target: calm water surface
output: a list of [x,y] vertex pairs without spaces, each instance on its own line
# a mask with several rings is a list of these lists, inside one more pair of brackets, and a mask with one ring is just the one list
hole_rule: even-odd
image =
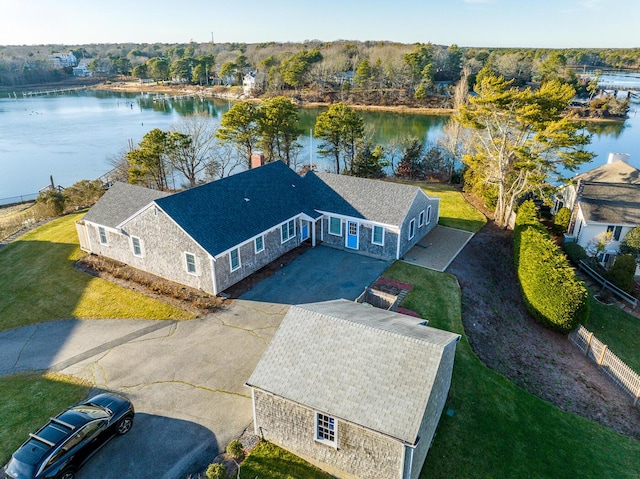
[[[53,176],[57,185],[68,186],[81,179],[95,179],[111,169],[109,159],[125,151],[130,140],[135,144],[141,140],[144,134],[154,128],[167,129],[183,116],[196,112],[207,112],[217,124],[222,114],[229,109],[230,103],[223,100],[166,100],[147,94],[132,94],[98,91],[85,91],[72,94],[24,98],[0,98],[0,203],[6,198],[34,193],[49,183],[49,175]],[[434,143],[449,118],[445,115],[425,115],[362,111],[365,122],[375,133],[377,142],[384,144],[410,134],[423,139],[428,143]],[[583,166],[581,171],[604,163],[609,152],[625,152],[631,154],[631,163],[640,168],[640,117],[636,114],[640,106],[636,101],[632,106],[629,118],[624,124],[618,123],[590,125],[588,130],[594,135],[589,149],[598,155],[593,164]],[[332,162],[316,155],[317,138],[310,149],[309,133],[321,108],[301,109],[299,126],[304,133],[299,141],[304,146],[298,155],[298,164],[305,164],[312,158],[320,169],[331,169]]]

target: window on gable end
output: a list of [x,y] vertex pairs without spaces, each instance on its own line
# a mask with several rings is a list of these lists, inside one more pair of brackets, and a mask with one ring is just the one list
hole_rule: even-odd
[[419,213],[419,217],[418,226],[421,227],[425,224],[425,211],[423,210]]
[[234,271],[240,268],[241,265],[240,260],[239,249],[237,248],[230,251],[230,267],[231,271]]
[[195,275],[197,273],[196,266],[195,255],[191,253],[185,253],[186,268],[187,272],[187,273]]
[[408,239],[410,240],[414,238],[415,234],[415,218],[414,218],[410,220],[409,226]]

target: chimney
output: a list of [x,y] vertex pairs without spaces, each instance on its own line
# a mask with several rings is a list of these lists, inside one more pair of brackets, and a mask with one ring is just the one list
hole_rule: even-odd
[[251,156],[251,169],[253,169],[264,165],[264,155],[260,153],[253,153]]
[[624,161],[622,162],[627,163],[629,162],[630,154],[626,153],[609,153],[608,157],[607,164],[611,164],[617,161]]

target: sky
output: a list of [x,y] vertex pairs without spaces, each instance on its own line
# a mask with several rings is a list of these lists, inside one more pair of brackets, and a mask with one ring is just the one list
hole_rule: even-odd
[[625,48],[640,47],[640,0],[305,0],[224,0],[0,0],[0,45],[37,45],[42,44],[75,45],[97,43],[159,43],[216,42],[301,42],[305,40],[381,40],[405,43],[428,43],[471,47],[604,48]]

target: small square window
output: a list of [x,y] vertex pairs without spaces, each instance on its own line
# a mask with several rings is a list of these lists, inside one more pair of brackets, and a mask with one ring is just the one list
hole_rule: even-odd
[[240,268],[240,262],[239,249],[237,248],[230,252],[230,261],[231,271],[234,271]]
[[185,253],[186,264],[187,272],[190,274],[196,274],[196,268],[195,255],[191,253]]
[[337,428],[337,421],[333,417],[320,413],[316,413],[316,441],[327,443],[336,446]]
[[101,244],[106,245],[108,244],[108,241],[105,228],[103,227],[99,227],[98,229],[99,233],[100,241]]
[[373,234],[372,243],[375,244],[380,245],[384,245],[384,229],[382,226],[374,225],[373,228]]
[[264,250],[264,236],[260,236],[255,239],[255,253],[258,253]]
[[132,241],[133,253],[135,256],[142,257],[142,251],[140,238],[133,236],[131,237]]
[[329,233],[333,235],[341,236],[342,234],[342,222],[340,218],[334,217],[330,217],[329,220]]

